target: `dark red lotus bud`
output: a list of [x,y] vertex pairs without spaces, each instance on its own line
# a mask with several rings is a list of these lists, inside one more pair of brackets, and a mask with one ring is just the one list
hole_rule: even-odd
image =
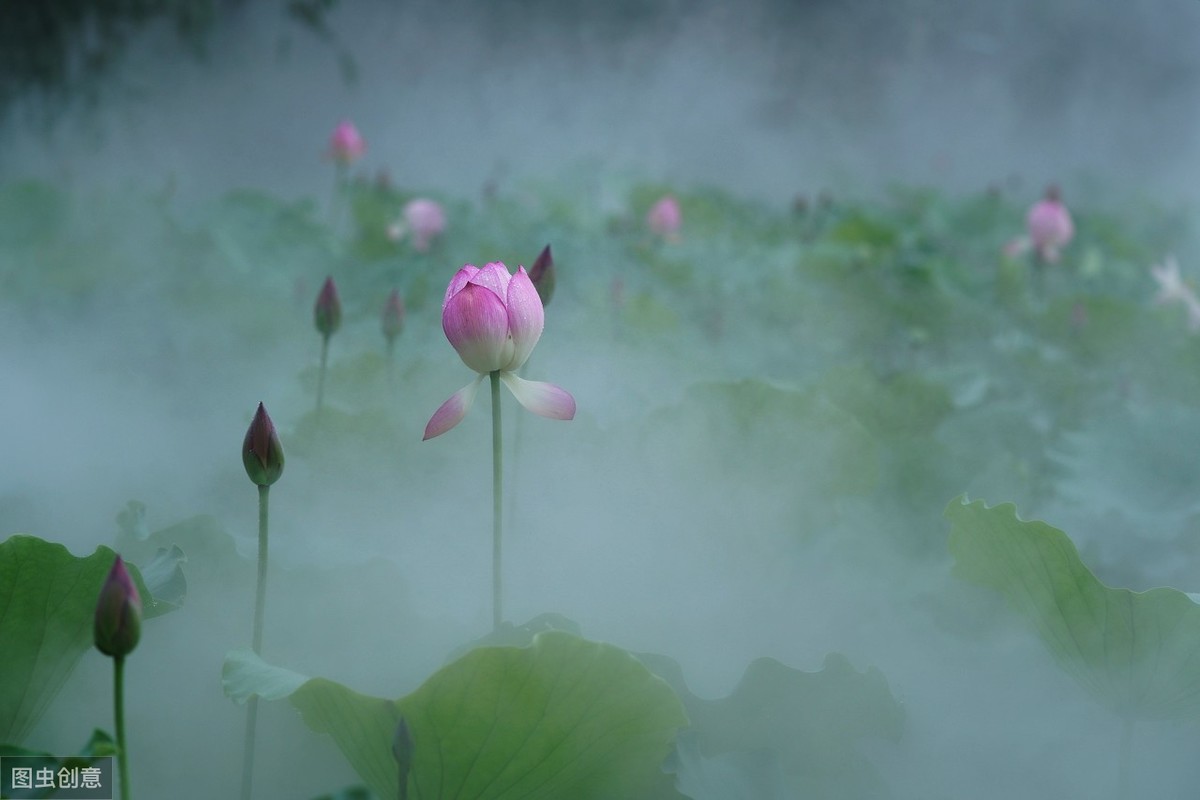
[[94,629],[94,644],[102,653],[115,658],[124,657],[134,650],[140,638],[142,611],[142,604],[138,591],[121,558],[117,556],[99,596],[95,612]]
[[553,294],[556,283],[556,277],[553,259],[551,254],[550,245],[546,245],[533,264],[529,272],[529,276],[544,306],[548,305]]
[[282,473],[284,465],[284,454],[275,428],[261,401],[245,436],[243,447],[243,462],[247,473],[252,482],[259,486],[269,486],[278,480]]
[[317,299],[314,310],[314,319],[317,330],[325,337],[329,337],[340,327],[341,319],[341,305],[337,290],[332,277],[328,277],[324,283]]
[[382,313],[382,331],[389,344],[402,332],[405,318],[405,307],[401,296],[398,290],[392,289]]

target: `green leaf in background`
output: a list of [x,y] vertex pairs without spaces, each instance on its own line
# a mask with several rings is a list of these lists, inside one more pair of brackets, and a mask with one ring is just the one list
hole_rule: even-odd
[[949,546],[956,562],[956,573],[965,579],[1001,591],[1011,606],[1030,622],[1059,664],[1093,696],[1126,720],[1195,719],[1200,715],[1200,609],[1185,593],[1165,587],[1139,592],[1104,586],[1081,561],[1075,546],[1064,533],[1043,522],[1020,520],[1012,503],[989,507],[982,501],[967,502],[962,496],[951,502],[944,513],[951,523]]
[[[643,654],[638,656],[651,670],[665,679],[682,700],[691,723],[686,736],[704,760],[734,755],[722,769],[754,764],[755,775],[741,775],[741,786],[756,786],[756,800],[801,797],[878,798],[887,796],[886,788],[870,762],[857,749],[860,738],[877,737],[897,741],[901,736],[905,714],[880,671],[872,667],[859,673],[842,654],[830,653],[819,672],[800,671],[768,657],[753,660],[730,696],[714,700],[700,698],[690,692],[678,663],[663,655]],[[708,769],[693,750],[681,747],[680,789],[701,798],[718,798],[725,789],[708,786]],[[764,794],[766,785],[781,787],[778,794]]]
[[[85,651],[92,646],[95,607],[100,590],[117,554],[105,546],[86,558],[74,556],[64,546],[25,535],[15,535],[0,543],[0,724],[0,740],[20,744],[54,698]],[[143,599],[144,618],[152,618],[178,606],[157,601],[146,585],[139,570],[131,565],[130,572]]]
[[351,786],[332,794],[323,794],[313,800],[374,800],[375,795],[372,795],[366,787],[358,786]]
[[[680,797],[662,766],[678,729],[688,724],[681,704],[668,685],[627,652],[611,645],[591,642],[562,631],[551,630],[538,634],[529,648],[487,647],[476,649],[435,673],[416,691],[398,701],[367,697],[326,679],[309,679],[291,691],[290,698],[312,729],[329,734],[370,788],[381,797],[397,796],[397,767],[390,750],[399,717],[406,718],[416,745],[409,789],[414,800],[441,798],[596,798],[662,800]],[[250,692],[283,697],[301,676],[266,665],[246,650],[228,654],[222,675],[228,696],[242,699]]]

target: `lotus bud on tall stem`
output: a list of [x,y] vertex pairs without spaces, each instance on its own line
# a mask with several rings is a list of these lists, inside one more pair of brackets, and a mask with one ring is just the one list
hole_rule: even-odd
[[[243,463],[249,478],[258,488],[258,563],[252,645],[255,654],[261,654],[263,635],[268,557],[269,487],[281,477],[284,465],[284,454],[275,428],[261,401],[244,438],[242,451]],[[256,737],[257,695],[252,695],[247,704],[241,792],[242,800],[251,798]]]
[[525,408],[541,416],[565,420],[573,419],[576,408],[574,398],[566,391],[552,384],[525,380],[515,373],[527,361],[544,328],[544,311],[541,299],[523,267],[513,276],[503,263],[493,262],[480,269],[468,264],[457,272],[448,286],[443,303],[442,321],[444,333],[465,364],[477,373],[476,378],[445,401],[427,423],[423,439],[427,440],[445,433],[462,421],[472,404],[479,385],[485,376],[489,377],[492,398],[493,492],[493,625],[498,628],[503,619],[501,581],[502,446],[499,385],[502,381]]
[[324,385],[326,376],[329,341],[334,332],[340,327],[342,315],[341,304],[337,289],[332,277],[326,279],[318,296],[314,309],[314,325],[322,337],[322,344],[316,396],[316,414],[319,419],[323,406]]
[[343,120],[336,127],[330,139],[326,155],[335,163],[335,174],[331,210],[331,229],[336,233],[340,220],[340,213],[346,188],[350,164],[365,154],[366,146],[365,141],[351,121]]
[[113,704],[121,800],[130,800],[130,785],[123,709],[124,659],[136,646],[140,638],[142,611],[142,604],[138,591],[121,558],[117,556],[99,595],[94,618],[94,645],[103,653],[114,659]]
[[393,737],[392,752],[398,766],[398,800],[408,800],[408,778],[412,768],[415,746],[411,732],[405,718],[401,716],[399,720]]
[[[538,255],[529,272],[529,276],[538,294],[544,308],[548,305],[553,296],[556,285],[556,271],[550,245],[548,243]],[[524,416],[519,414],[514,423],[512,451],[513,455],[513,464],[511,470],[511,485],[519,488],[518,472],[520,464],[519,452],[522,435]],[[517,508],[518,493],[514,491],[509,505],[508,518],[510,527],[515,524]],[[517,374],[523,374],[528,367],[528,360],[521,367]]]

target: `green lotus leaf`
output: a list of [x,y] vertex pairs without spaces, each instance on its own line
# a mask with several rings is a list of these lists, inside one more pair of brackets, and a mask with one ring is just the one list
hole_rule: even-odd
[[[83,654],[92,646],[96,601],[116,555],[113,550],[101,546],[89,557],[75,557],[62,545],[25,535],[15,535],[0,543],[0,640],[3,644],[0,660],[0,740],[20,744],[57,694]],[[152,618],[178,606],[158,602],[147,587],[138,569],[130,564],[130,571],[143,601],[143,618]]]
[[[672,777],[661,769],[678,729],[688,724],[682,706],[670,688],[624,649],[585,640],[563,631],[551,630],[538,634],[529,647],[481,647],[440,669],[413,693],[397,701],[370,697],[321,678],[304,681],[289,696],[311,728],[330,735],[371,790],[381,797],[397,796],[397,765],[390,749],[399,718],[406,719],[416,747],[408,787],[413,800],[448,797],[497,800],[546,798],[678,800]],[[270,667],[245,650],[228,654],[223,672],[227,695],[244,698],[248,691],[278,697],[297,681],[296,674]]]
[[639,653],[639,659],[673,686],[692,722],[680,749],[680,788],[700,798],[719,797],[727,791],[760,799],[802,797],[878,798],[887,796],[886,787],[868,760],[858,750],[858,740],[868,736],[898,741],[903,730],[904,710],[891,694],[885,677],[875,667],[859,673],[841,654],[830,653],[819,672],[800,671],[768,657],[753,660],[730,696],[709,701],[691,693],[678,664],[666,656]]
[[1167,587],[1141,592],[1104,586],[1082,562],[1075,546],[1063,532],[1043,522],[1020,520],[1012,503],[989,507],[982,501],[968,502],[961,497],[951,502],[944,513],[952,524],[949,543],[957,574],[969,581],[998,590],[1033,627],[1063,669],[1099,701],[1126,719],[1197,719],[1200,715],[1200,607],[1183,593]]

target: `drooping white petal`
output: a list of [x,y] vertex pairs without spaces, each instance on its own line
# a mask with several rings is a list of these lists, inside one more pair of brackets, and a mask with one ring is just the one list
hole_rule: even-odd
[[567,391],[551,383],[524,380],[513,373],[505,371],[500,373],[500,377],[521,405],[530,411],[541,416],[554,419],[567,420],[573,419],[576,409],[575,399]]
[[455,393],[440,406],[428,422],[424,432],[423,441],[436,437],[456,426],[465,416],[472,405],[479,385],[483,376],[479,375],[472,382]]

